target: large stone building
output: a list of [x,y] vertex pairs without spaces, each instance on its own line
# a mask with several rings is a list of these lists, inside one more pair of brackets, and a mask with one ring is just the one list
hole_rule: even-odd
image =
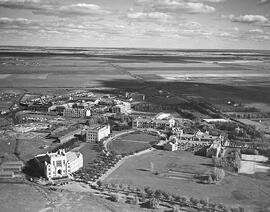
[[173,118],[163,119],[154,119],[141,117],[137,117],[133,122],[133,128],[148,128],[161,129],[165,129],[172,128],[175,124],[175,120]]
[[120,101],[116,104],[118,105],[113,106],[111,109],[112,113],[120,113],[129,114],[131,111],[131,104],[128,102],[124,102]]
[[104,138],[109,136],[110,134],[110,125],[97,125],[99,126],[94,126],[89,128],[88,130],[87,128],[86,135],[86,141],[89,142],[98,142]]
[[66,117],[77,118],[82,118],[91,116],[90,104],[86,103],[65,103],[67,104],[57,105],[53,105],[50,107],[48,109],[49,112],[53,112],[52,111],[58,114],[58,115],[62,115]]
[[64,117],[79,118],[89,117],[91,116],[91,112],[90,109],[86,109],[74,108],[67,108],[63,111],[63,115]]
[[69,177],[71,173],[75,172],[81,168],[83,167],[83,155],[79,152],[65,152],[65,150],[61,149],[54,153],[50,153],[42,154],[35,156],[35,159],[43,171],[43,175],[49,180],[54,179],[66,177]]

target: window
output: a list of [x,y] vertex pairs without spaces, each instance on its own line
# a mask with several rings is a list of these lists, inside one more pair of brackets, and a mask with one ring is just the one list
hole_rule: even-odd
[[57,167],[62,166],[62,162],[63,161],[59,160],[57,162],[56,160],[56,165]]

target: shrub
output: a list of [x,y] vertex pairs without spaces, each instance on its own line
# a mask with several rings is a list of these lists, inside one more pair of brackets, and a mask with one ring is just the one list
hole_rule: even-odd
[[110,200],[114,202],[119,202],[120,200],[120,195],[118,194],[113,194],[110,196]]
[[205,206],[209,205],[207,204],[209,203],[205,200],[201,199],[199,200],[200,204],[201,204]]
[[189,204],[189,202],[187,197],[181,197],[180,203],[184,206],[185,206]]
[[199,202],[200,201],[196,199],[192,197],[191,196],[190,201],[191,203],[196,206]]
[[213,172],[212,177],[215,182],[219,182],[223,180],[225,176],[225,171],[223,169],[215,168]]
[[181,197],[180,196],[176,196],[175,199],[176,202],[180,202],[181,201]]

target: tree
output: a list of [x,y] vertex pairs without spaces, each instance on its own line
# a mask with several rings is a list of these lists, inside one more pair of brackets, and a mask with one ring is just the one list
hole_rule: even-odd
[[180,212],[181,211],[179,206],[178,205],[174,205],[172,208],[171,212]]
[[104,186],[103,185],[102,181],[98,180],[97,183],[98,186],[100,187]]
[[188,198],[186,197],[181,197],[181,199],[180,203],[184,204],[182,205],[185,206],[189,204]]
[[111,189],[111,187],[112,187],[110,183],[107,183],[106,186],[107,189]]
[[176,202],[181,202],[181,196],[176,196],[175,199]]
[[158,209],[159,205],[159,200],[153,197],[149,200],[148,205],[149,203],[149,208],[152,209]]
[[147,196],[152,197],[153,193],[154,193],[152,189],[150,187],[146,187],[144,190],[147,195]]
[[136,191],[139,195],[141,193],[141,189],[140,188],[136,188]]
[[141,201],[144,202],[146,201],[146,197],[145,193],[141,193],[140,195],[141,197]]
[[111,188],[114,189],[116,188],[116,184],[112,183],[111,184]]
[[202,199],[199,200],[200,204],[201,204],[205,206],[208,205],[207,201]]
[[120,184],[119,187],[120,189],[125,191],[127,187],[128,186],[124,184]]
[[191,203],[196,206],[199,202],[200,201],[196,199],[192,197],[191,196],[190,201]]
[[212,177],[215,182],[219,182],[223,180],[225,176],[225,171],[223,169],[215,168],[213,174],[213,176]]
[[178,197],[176,195],[168,194],[167,199],[169,201],[173,201]]
[[158,200],[162,199],[163,195],[161,194],[164,193],[160,190],[156,190],[154,194],[155,198],[160,199]]
[[119,202],[120,200],[120,195],[118,194],[112,194],[110,197],[111,201],[115,202]]

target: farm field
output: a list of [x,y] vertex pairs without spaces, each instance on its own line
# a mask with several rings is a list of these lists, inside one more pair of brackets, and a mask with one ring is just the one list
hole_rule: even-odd
[[[106,182],[128,184],[140,187],[150,186],[154,189],[158,189],[184,196],[207,199],[214,202],[232,205],[240,204],[245,206],[248,211],[252,211],[256,208],[262,207],[269,207],[270,188],[269,185],[270,180],[266,173],[260,173],[255,176],[237,175],[226,173],[225,179],[219,185],[211,185],[201,184],[195,181],[192,177],[197,173],[203,173],[209,171],[212,167],[212,162],[210,158],[204,158],[199,156],[195,156],[191,153],[182,151],[178,152],[169,152],[157,150],[156,151],[128,159],[127,161],[114,172],[105,179]],[[158,174],[153,174],[150,170],[151,162],[153,165],[153,172]]]
[[109,149],[117,154],[120,154],[134,152],[151,147],[150,142],[152,142],[156,141],[157,138],[154,136],[150,135],[146,133],[139,132],[135,132],[130,134],[121,136],[110,143],[109,144]]
[[[152,87],[167,91],[180,97],[203,98],[210,103],[224,105],[229,100],[243,103],[248,105],[257,104],[259,109],[263,108],[264,110],[269,111],[270,100],[267,98],[270,91],[269,80],[269,54],[265,52],[198,51],[182,51],[121,49],[62,49],[61,51],[54,49],[45,49],[33,48],[26,49],[22,48],[21,51],[3,50],[0,54],[0,87],[5,88],[24,88],[30,91],[38,88],[38,90],[69,88],[96,88],[101,87],[125,89],[148,93],[146,88]],[[152,101],[151,94],[148,100]],[[153,93],[152,89],[149,94]]]

